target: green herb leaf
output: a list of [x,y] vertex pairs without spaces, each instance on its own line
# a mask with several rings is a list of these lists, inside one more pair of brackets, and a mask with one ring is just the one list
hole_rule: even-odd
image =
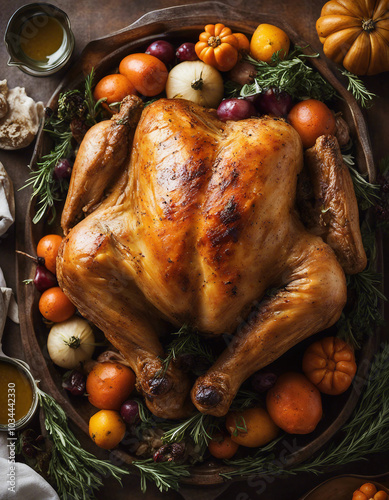
[[190,475],[189,466],[182,464],[178,464],[175,462],[154,462],[151,458],[132,462],[132,465],[138,468],[141,478],[141,489],[144,494],[147,488],[147,481],[153,482],[161,492],[171,489],[178,490],[179,488],[179,481],[182,477],[186,477]]
[[348,78],[348,83],[347,90],[350,91],[363,108],[367,108],[371,106],[373,98],[377,95],[368,91],[363,82],[359,77],[346,70],[340,70],[342,75]]
[[[257,70],[257,74],[253,83],[248,85],[244,85],[240,90],[240,96],[245,97],[259,93],[265,89],[271,87],[276,87],[288,93],[293,97],[300,99],[306,97],[327,101],[336,96],[336,91],[319,73],[307,64],[307,59],[319,57],[319,54],[308,55],[303,53],[301,47],[296,46],[294,50],[290,52],[285,59],[281,59],[280,55],[280,51],[274,54],[270,64],[262,61],[257,61],[248,55],[245,59],[249,62],[254,65]],[[238,89],[233,90],[234,86],[230,85],[230,89],[236,94]]]
[[172,443],[184,441],[187,439],[191,439],[195,445],[198,445],[200,449],[200,456],[204,453],[212,436],[213,431],[218,427],[218,421],[214,416],[197,413],[195,415],[186,420],[181,422],[174,427],[172,427],[163,434],[162,439],[163,443]]

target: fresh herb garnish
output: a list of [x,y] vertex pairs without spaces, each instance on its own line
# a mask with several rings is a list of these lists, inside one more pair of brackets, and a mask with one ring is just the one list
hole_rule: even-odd
[[55,484],[61,500],[74,499],[90,500],[94,498],[94,493],[102,484],[102,478],[111,475],[121,483],[121,475],[130,473],[125,469],[121,468],[108,461],[99,459],[82,448],[80,443],[69,428],[66,416],[60,405],[50,396],[37,387],[39,402],[45,413],[45,427],[53,444],[48,472]]
[[208,361],[211,364],[216,360],[210,349],[203,341],[201,337],[196,330],[185,324],[179,329],[179,331],[172,334],[175,337],[165,350],[167,354],[163,360],[162,358],[163,369],[155,376],[163,376],[168,368],[170,362],[177,359],[181,354],[188,354],[201,357]]
[[377,95],[369,91],[368,91],[363,82],[358,76],[346,70],[340,70],[342,75],[348,78],[348,83],[347,90],[350,91],[363,108],[367,108],[371,106],[373,98]]
[[64,179],[56,180],[53,176],[53,172],[56,165],[61,159],[69,156],[72,149],[72,135],[71,131],[61,131],[45,130],[53,137],[55,144],[54,149],[48,154],[43,156],[40,162],[37,162],[37,169],[30,172],[30,176],[22,188],[32,187],[32,198],[36,198],[36,213],[33,219],[33,223],[37,224],[50,209],[51,214],[48,222],[52,223],[56,216],[55,202],[62,200],[68,189],[68,181]]
[[375,231],[371,229],[368,223],[364,221],[361,227],[361,232],[364,245],[368,260],[368,265],[363,271],[357,274],[347,276],[347,286],[350,304],[347,305],[336,325],[338,329],[338,336],[345,339],[348,343],[358,347],[364,336],[373,334],[376,327],[383,320],[379,308],[379,300],[387,300],[380,288],[382,281],[382,274],[375,272],[376,258],[376,246]]
[[297,46],[282,60],[279,51],[273,55],[270,64],[262,61],[257,61],[248,55],[245,59],[249,62],[257,69],[257,74],[253,83],[244,85],[239,91],[235,85],[226,90],[235,95],[239,94],[240,96],[245,97],[257,94],[270,87],[276,87],[288,93],[293,97],[301,99],[305,97],[308,97],[324,101],[330,100],[336,96],[336,91],[318,72],[306,63],[308,59],[319,57],[319,54],[308,55],[303,53],[301,48]]
[[367,175],[363,175],[356,169],[354,167],[355,164],[353,155],[349,154],[347,155],[343,155],[343,160],[347,165],[349,169],[352,180],[355,193],[358,203],[360,210],[366,210],[376,204],[379,197],[379,185],[370,183],[367,178]]
[[171,428],[163,434],[162,439],[163,443],[172,443],[184,441],[187,439],[191,439],[195,445],[198,445],[200,450],[200,455],[203,455],[207,447],[209,442],[212,438],[212,431],[218,427],[217,420],[214,416],[197,413],[195,415]]
[[144,494],[147,488],[147,480],[153,482],[161,492],[171,489],[178,490],[179,488],[179,482],[182,477],[187,477],[191,474],[188,469],[190,465],[178,464],[175,462],[154,462],[152,458],[133,462],[132,465],[136,467],[140,471],[141,489]]

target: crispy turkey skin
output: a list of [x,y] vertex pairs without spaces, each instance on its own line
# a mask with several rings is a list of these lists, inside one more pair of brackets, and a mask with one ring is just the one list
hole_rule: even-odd
[[[297,179],[304,162],[303,149],[297,132],[283,120],[266,117],[224,123],[218,120],[215,112],[181,99],[160,99],[143,109],[140,100],[132,95],[123,102],[120,113],[90,129],[79,149],[62,218],[65,237],[57,262],[59,284],[84,316],[96,324],[125,357],[136,374],[139,388],[145,395],[148,406],[158,416],[176,418],[185,416],[196,406],[200,411],[220,416],[226,413],[241,383],[254,372],[271,362],[302,339],[332,325],[339,317],[346,301],[344,262],[350,263],[346,272],[359,272],[366,262],[359,231],[358,211],[347,168],[342,168],[341,155],[335,138],[319,143],[306,154],[313,186],[322,186],[330,177],[336,198],[324,223],[317,214],[321,207],[311,203],[310,229],[304,226],[295,208]],[[189,379],[172,362],[163,376],[161,360],[165,355],[157,336],[165,324],[180,326],[185,323],[208,335],[234,334],[234,339],[211,368],[190,387]],[[275,295],[264,300],[265,291],[270,287],[279,289]],[[83,212],[88,216],[77,224]],[[351,245],[341,244],[346,237]],[[336,254],[325,241],[335,247]]]

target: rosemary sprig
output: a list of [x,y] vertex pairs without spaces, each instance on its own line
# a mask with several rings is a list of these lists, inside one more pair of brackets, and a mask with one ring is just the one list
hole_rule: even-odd
[[377,95],[368,91],[363,82],[359,77],[346,70],[340,70],[342,75],[348,78],[348,83],[347,90],[350,91],[363,108],[367,108],[371,106],[373,98]]
[[183,441],[190,438],[194,443],[194,444],[199,446],[200,451],[199,452],[202,456],[207,447],[209,442],[212,438],[212,432],[218,426],[216,418],[212,416],[200,413],[196,413],[195,415],[171,428],[164,433],[161,440],[165,443],[174,443]]
[[382,281],[382,274],[375,272],[376,252],[375,232],[370,227],[368,223],[364,221],[361,227],[361,232],[364,245],[368,260],[368,265],[363,271],[357,274],[347,276],[347,286],[351,304],[346,307],[336,325],[338,329],[338,335],[354,346],[359,347],[360,342],[365,335],[372,335],[375,327],[381,323],[382,319],[378,306],[380,300],[387,300],[380,288]]
[[176,360],[181,354],[191,354],[197,356],[201,356],[211,364],[216,360],[210,349],[195,330],[185,324],[179,329],[179,331],[171,334],[176,337],[168,346],[166,350],[167,355],[162,361],[163,368],[157,376],[163,376],[165,373],[171,361]]
[[[285,59],[281,59],[280,55],[280,51],[274,54],[270,64],[262,61],[257,61],[249,56],[245,57],[247,61],[254,65],[257,70],[257,74],[253,83],[244,85],[240,90],[240,96],[245,97],[256,94],[269,87],[277,87],[281,90],[285,91],[293,97],[299,98],[308,97],[326,101],[330,100],[336,96],[336,91],[320,74],[306,63],[308,59],[319,57],[319,54],[308,55],[303,53],[301,47],[296,46],[295,49],[288,54]],[[236,87],[231,93],[237,93]]]
[[61,159],[69,156],[72,149],[71,143],[72,141],[72,134],[70,131],[56,132],[44,129],[53,136],[55,142],[54,149],[48,154],[42,157],[40,162],[37,162],[37,169],[30,172],[29,178],[21,189],[32,186],[32,197],[38,200],[36,206],[37,210],[33,220],[34,224],[38,223],[50,209],[51,214],[49,223],[53,222],[56,216],[55,202],[63,199],[63,195],[67,192],[68,186],[68,181],[63,179],[59,180],[55,180],[53,176],[53,172],[56,165]]
[[108,461],[98,459],[93,455],[82,448],[80,443],[68,427],[66,415],[60,405],[50,396],[37,387],[39,402],[45,413],[45,427],[53,444],[49,466],[49,474],[55,483],[61,500],[73,499],[88,500],[95,498],[94,493],[102,484],[102,478],[110,474],[121,483],[121,475],[130,473],[129,471],[114,465]]
[[349,169],[353,183],[354,189],[358,202],[359,208],[362,210],[366,210],[371,207],[375,205],[379,199],[379,187],[377,184],[373,184],[368,181],[367,176],[362,175],[358,170],[354,168],[355,163],[354,158],[352,154],[343,155],[343,160],[347,165]]
[[161,492],[171,489],[178,490],[179,488],[179,481],[182,477],[186,477],[190,475],[189,469],[189,465],[182,464],[178,464],[175,462],[154,462],[151,458],[139,461],[135,461],[131,464],[138,469],[140,473],[141,487],[142,492],[145,493],[147,488],[147,482],[148,480],[154,483]]
[[285,438],[285,434],[282,434],[274,440],[269,443],[265,446],[260,448],[252,455],[237,459],[224,460],[225,464],[235,467],[235,469],[227,473],[222,473],[221,476],[227,479],[230,479],[236,476],[241,476],[245,475],[258,474],[268,470],[275,458],[274,451],[275,447],[281,440]]

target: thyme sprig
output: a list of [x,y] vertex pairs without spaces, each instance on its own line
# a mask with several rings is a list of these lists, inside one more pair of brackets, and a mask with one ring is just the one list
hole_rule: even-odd
[[144,494],[147,488],[147,481],[153,482],[161,492],[171,489],[178,490],[179,488],[179,482],[182,477],[186,477],[190,475],[189,469],[189,465],[182,464],[178,464],[175,462],[154,462],[152,458],[148,459],[135,461],[131,464],[139,470],[140,474],[141,489]]
[[363,82],[358,76],[346,70],[340,70],[342,75],[348,79],[348,83],[347,90],[350,91],[363,108],[369,108],[372,104],[372,99],[377,95],[369,91],[368,91]]
[[307,97],[326,101],[330,100],[336,96],[336,91],[319,73],[307,64],[307,60],[319,57],[319,53],[313,54],[304,54],[301,47],[297,46],[282,60],[280,50],[274,54],[270,63],[256,60],[249,56],[245,57],[247,61],[253,64],[257,71],[257,73],[253,83],[244,85],[240,90],[235,86],[227,86],[227,92],[245,97],[259,93],[263,90],[270,87],[276,87],[288,93],[293,97],[301,99]]
[[53,444],[49,466],[49,474],[55,484],[61,500],[70,500],[76,498],[82,500],[90,500],[94,498],[94,493],[102,484],[102,478],[111,475],[121,483],[121,475],[128,474],[128,470],[119,467],[108,461],[99,459],[82,448],[80,443],[69,428],[65,413],[59,404],[50,396],[37,387],[39,402],[45,413],[45,427]]

